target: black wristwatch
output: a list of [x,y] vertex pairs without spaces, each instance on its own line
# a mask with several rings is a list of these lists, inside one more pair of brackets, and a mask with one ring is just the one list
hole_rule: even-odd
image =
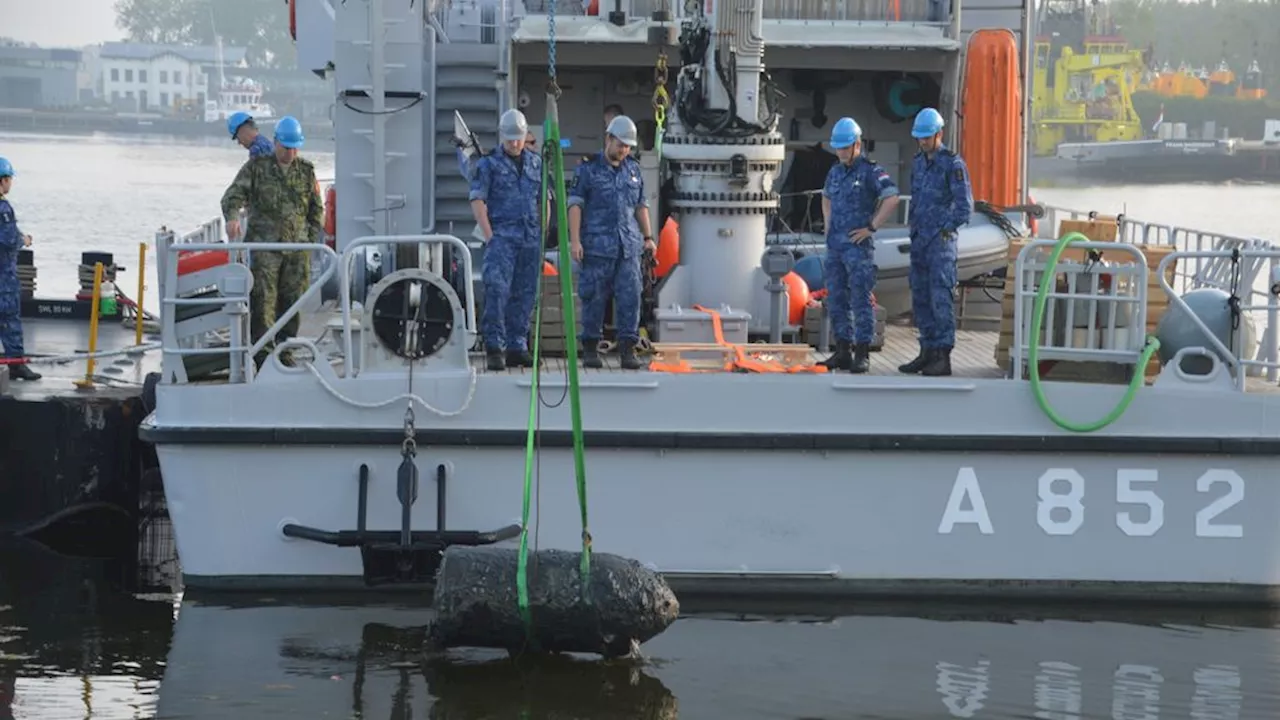
[[867,228],[871,233],[875,233],[877,230],[877,228],[874,222],[869,222],[867,226]]

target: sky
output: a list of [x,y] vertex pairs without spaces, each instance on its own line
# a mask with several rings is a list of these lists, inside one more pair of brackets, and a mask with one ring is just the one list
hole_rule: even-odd
[[58,47],[74,47],[121,39],[124,33],[115,26],[114,0],[0,0],[0,36],[6,36],[22,42],[33,42],[43,46]]

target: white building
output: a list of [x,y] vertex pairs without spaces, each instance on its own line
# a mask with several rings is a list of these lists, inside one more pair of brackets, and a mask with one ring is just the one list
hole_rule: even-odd
[[[211,46],[176,46],[105,42],[98,54],[97,65],[100,76],[100,93],[102,98],[113,105],[139,111],[178,111],[188,107],[204,109],[206,98],[217,96],[218,49]],[[246,48],[224,47],[222,51],[225,69],[245,67]]]

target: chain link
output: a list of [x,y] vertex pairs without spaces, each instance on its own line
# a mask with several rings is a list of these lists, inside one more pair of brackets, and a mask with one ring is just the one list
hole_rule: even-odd
[[665,49],[661,50],[655,65],[654,76],[654,90],[652,98],[655,122],[660,129],[665,126],[666,111],[670,105],[670,98],[666,88],[668,80],[668,61]]
[[404,420],[404,438],[402,444],[402,457],[407,458],[411,458],[416,457],[416,442],[415,417],[412,405],[406,409]]
[[558,99],[561,97],[561,91],[557,81],[557,54],[556,31],[556,15],[558,0],[546,0],[548,11],[548,74],[547,93]]

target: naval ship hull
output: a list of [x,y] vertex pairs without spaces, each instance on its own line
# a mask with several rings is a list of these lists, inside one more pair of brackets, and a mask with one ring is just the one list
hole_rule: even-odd
[[[1032,400],[1026,384],[1001,379],[646,373],[584,372],[582,384],[590,526],[596,548],[654,565],[681,593],[1041,596],[1267,600],[1280,580],[1280,537],[1273,517],[1280,490],[1270,479],[1280,448],[1280,415],[1268,411],[1267,395],[1205,393],[1190,386],[1148,387],[1115,425],[1095,434],[1079,435],[1056,430]],[[364,573],[361,551],[284,535],[288,524],[334,533],[357,527],[361,466],[367,467],[367,529],[395,532],[403,517],[396,490],[404,405],[361,411],[361,423],[308,373],[264,374],[251,385],[159,387],[159,408],[202,414],[220,408],[219,422],[185,423],[171,410],[145,421],[142,437],[157,444],[185,582],[191,587],[268,589],[359,587]],[[520,408],[527,408],[531,376],[517,372],[479,375],[470,408],[458,418],[434,418],[418,410],[417,459],[422,485],[411,511],[413,527],[487,531],[519,523],[526,433]],[[541,547],[574,550],[581,545],[567,407],[542,409],[535,534]],[[1101,417],[1116,401],[1120,387],[1048,383],[1050,397],[1072,418]],[[415,379],[418,394],[445,408],[457,408],[467,400],[467,378]],[[366,376],[357,379],[365,402],[404,392],[404,376]],[[563,381],[548,373],[541,394],[553,406],[563,391]],[[269,382],[272,406],[252,402]],[[165,398],[167,392],[183,393],[181,404]]]

